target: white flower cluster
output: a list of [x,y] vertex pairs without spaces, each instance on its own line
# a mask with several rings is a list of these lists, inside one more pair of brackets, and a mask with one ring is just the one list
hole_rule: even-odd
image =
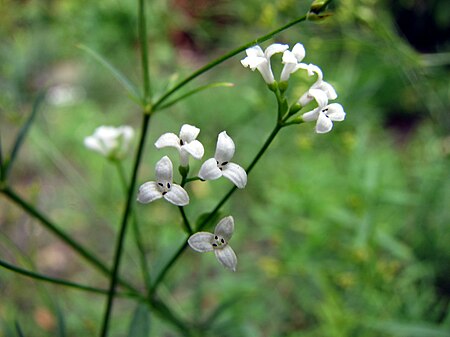
[[302,44],[298,43],[292,48],[292,51],[288,50],[289,46],[284,44],[273,44],[267,47],[264,52],[259,45],[246,49],[247,56],[240,61],[242,65],[249,68],[253,71],[258,70],[269,87],[273,90],[277,84],[271,68],[271,57],[277,53],[283,53],[282,62],[284,65],[280,77],[280,85],[286,86],[291,74],[295,73],[298,69],[306,70],[309,76],[317,75],[317,79],[310,89],[299,98],[297,102],[302,108],[315,99],[317,104],[316,108],[303,114],[302,118],[304,122],[316,121],[315,131],[318,133],[327,133],[333,128],[333,121],[341,121],[345,119],[345,113],[343,107],[337,103],[328,104],[328,100],[333,100],[337,98],[337,94],[332,85],[323,80],[323,74],[320,68],[313,64],[301,63],[306,54],[305,49]]
[[89,136],[84,139],[84,145],[89,149],[99,153],[111,160],[121,160],[126,156],[129,151],[131,142],[134,137],[134,131],[132,127],[128,126],[113,127],[111,126],[100,126],[95,131],[93,135]]
[[[223,176],[228,179],[238,188],[245,188],[247,181],[247,174],[241,166],[231,161],[235,151],[235,144],[224,130],[218,136],[214,157],[206,160],[201,166],[197,177],[203,180],[214,180]],[[147,182],[140,186],[137,199],[141,203],[149,203],[155,200],[162,198],[177,206],[184,206],[190,203],[189,195],[183,187],[173,182],[173,168],[172,161],[165,155],[156,165],[155,172],[156,180]],[[237,260],[235,253],[227,243],[231,237],[234,230],[234,219],[229,216],[219,222],[214,233],[199,232],[191,236],[188,241],[189,245],[198,252],[214,251],[219,262],[226,267],[234,271],[236,270]],[[186,169],[189,165],[189,155],[196,159],[201,159],[204,154],[204,146],[196,139],[200,131],[197,127],[186,124],[181,127],[179,135],[172,133],[166,133],[159,137],[155,144],[158,149],[166,147],[173,147],[178,150],[180,158],[180,166]]]

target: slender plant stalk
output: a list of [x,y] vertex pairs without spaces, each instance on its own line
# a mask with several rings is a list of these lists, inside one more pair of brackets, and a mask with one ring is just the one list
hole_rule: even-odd
[[[150,271],[146,259],[145,247],[141,239],[141,234],[136,214],[134,210],[132,210],[132,229],[133,227],[134,240],[138,249],[139,254],[139,258],[141,269],[143,275],[144,283],[149,290],[151,283],[150,275]],[[118,160],[114,162],[121,180],[124,191],[124,193],[127,193],[127,188],[128,184],[127,183],[123,166],[121,161]]]
[[183,220],[183,223],[188,234],[191,235],[193,234],[193,231],[189,221],[185,213],[184,207],[182,206],[178,206],[179,210]]
[[151,96],[151,90],[149,69],[148,54],[147,29],[146,23],[145,0],[139,0],[139,37],[141,49],[141,62],[143,79],[144,93],[143,100],[144,108],[148,114],[151,111],[147,111]]
[[0,260],[0,266],[19,274],[35,279],[55,284],[64,285],[62,286],[70,287],[75,289],[94,293],[103,294],[107,294],[108,292],[107,290],[83,285],[69,281],[57,278],[52,277],[27,270]]
[[149,122],[151,115],[144,113],[143,116],[141,135],[135,159],[131,180],[129,185],[127,198],[121,222],[120,229],[116,242],[115,249],[113,267],[110,280],[109,291],[106,308],[103,320],[100,336],[105,337],[108,335],[109,324],[116,287],[118,280],[118,275],[125,237],[129,216],[132,211],[132,202],[135,198],[135,188],[138,170],[139,168],[145,143],[146,137],[148,130]]

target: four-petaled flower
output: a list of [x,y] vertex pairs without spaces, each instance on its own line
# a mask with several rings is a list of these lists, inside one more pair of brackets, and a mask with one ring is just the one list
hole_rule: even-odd
[[228,242],[231,238],[234,231],[234,220],[232,216],[229,216],[222,219],[217,225],[213,233],[205,232],[199,232],[192,235],[188,238],[188,243],[192,249],[198,252],[207,252],[214,251],[217,259],[221,264],[232,271],[236,271],[237,261],[236,255],[232,248],[228,244]]
[[134,135],[134,131],[132,127],[128,126],[113,127],[111,126],[100,126],[95,131],[93,135],[89,136],[84,139],[84,144],[87,148],[100,153],[109,159],[114,160],[118,160],[123,159],[129,151],[130,145]]
[[257,45],[247,49],[246,50],[247,57],[241,60],[241,64],[245,67],[249,67],[253,72],[256,68],[260,72],[265,82],[270,85],[274,83],[275,81],[270,62],[270,58],[276,53],[284,52],[288,49],[288,45],[280,44],[273,44],[268,46],[264,52],[263,51],[260,46]]
[[179,152],[180,156],[180,165],[186,168],[189,164],[189,155],[193,156],[196,159],[202,159],[204,152],[204,148],[202,144],[196,139],[200,131],[200,129],[194,126],[188,124],[184,124],[181,128],[179,136],[173,133],[166,133],[159,137],[159,139],[155,142],[155,146],[159,149],[165,147],[172,147],[176,148]]
[[141,203],[149,203],[158,199],[163,198],[175,205],[180,206],[186,206],[189,202],[189,197],[184,188],[179,185],[173,183],[173,167],[172,163],[168,157],[165,156],[157,162],[155,170],[156,181],[147,182],[140,186],[137,199]]
[[[323,74],[320,68],[313,64],[308,64],[305,69],[308,71],[308,76],[312,76],[317,73],[318,78],[314,84],[309,89],[319,89],[325,93],[328,99],[333,100],[337,98],[337,94],[335,90],[332,85],[327,82],[323,81]],[[307,91],[306,93],[301,96],[298,102],[301,106],[305,106],[315,98]]]
[[230,162],[235,152],[235,145],[232,139],[224,131],[219,134],[214,157],[207,160],[201,166],[198,177],[203,180],[214,180],[223,176],[227,178],[239,188],[244,188],[247,182],[247,175],[244,169],[240,166],[234,163]]
[[300,63],[303,59],[305,57],[306,53],[305,49],[303,45],[298,43],[293,47],[292,51],[287,50],[283,52],[282,62],[284,66],[281,73],[280,81],[283,82],[288,81],[291,74],[295,72],[301,68],[306,70],[307,65],[303,63]]
[[327,94],[323,91],[319,89],[310,89],[308,93],[311,96],[317,101],[318,107],[311,111],[304,113],[301,117],[305,122],[317,120],[315,129],[317,133],[327,133],[332,129],[333,125],[332,121],[341,121],[345,119],[345,113],[341,104],[336,103],[328,104],[328,99]]

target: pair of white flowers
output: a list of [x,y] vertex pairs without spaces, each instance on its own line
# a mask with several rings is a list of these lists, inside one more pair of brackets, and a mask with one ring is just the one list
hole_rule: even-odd
[[315,100],[318,106],[314,109],[303,114],[302,118],[304,122],[316,121],[316,125],[315,129],[317,133],[327,133],[333,128],[333,121],[341,121],[345,119],[345,113],[343,108],[339,103],[328,104],[328,100],[333,100],[337,98],[337,94],[332,85],[323,80],[323,74],[320,68],[313,64],[301,63],[306,54],[305,48],[302,44],[298,43],[290,50],[287,44],[275,44],[269,45],[264,52],[260,46],[256,45],[246,50],[247,57],[241,60],[241,64],[245,67],[249,67],[252,71],[258,70],[269,87],[273,88],[276,82],[271,66],[271,57],[277,53],[283,53],[282,62],[284,65],[280,77],[280,84],[287,82],[292,74],[300,69],[307,70],[309,76],[317,75],[317,79],[307,92],[298,99],[297,103],[302,107]]
[[[207,160],[201,166],[198,176],[201,180],[214,180],[223,176],[227,178],[239,188],[244,188],[247,182],[247,175],[244,169],[231,161],[235,151],[235,145],[232,139],[224,131],[219,134],[214,157]],[[140,186],[137,200],[142,203],[149,203],[155,200],[162,198],[178,206],[186,206],[189,202],[189,197],[184,188],[179,185],[173,183],[173,166],[171,161],[166,155],[162,159],[157,162],[155,169],[156,180],[147,182]],[[203,145],[196,139],[200,131],[197,127],[186,124],[181,127],[179,135],[172,133],[165,133],[154,143],[158,149],[166,147],[173,147],[178,150],[180,157],[180,165],[186,168],[189,164],[189,156],[199,159],[203,158],[204,150]]]

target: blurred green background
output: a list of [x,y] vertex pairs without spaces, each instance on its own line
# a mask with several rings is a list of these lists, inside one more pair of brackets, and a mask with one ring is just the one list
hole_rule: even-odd
[[[320,65],[327,81],[335,86],[348,117],[327,135],[316,135],[311,124],[285,128],[250,176],[247,188],[238,192],[223,209],[223,215],[234,215],[236,231],[231,243],[239,258],[238,273],[229,273],[218,265],[213,255],[187,251],[169,274],[159,294],[180,316],[195,321],[217,314],[208,335],[225,336],[346,337],[450,337],[450,220],[449,119],[450,3],[445,1],[399,0],[395,1],[345,0],[333,2],[333,15],[322,22],[304,22],[279,35],[271,42],[303,43],[307,52],[305,62]],[[134,82],[140,84],[139,47],[137,36],[137,1],[5,0],[0,3],[0,112],[1,146],[7,154],[38,93],[46,91],[46,97],[11,175],[11,187],[110,264],[123,203],[120,181],[113,166],[83,146],[83,141],[97,126],[129,124],[139,129],[141,112],[107,70],[76,46],[83,44],[100,53]],[[213,59],[308,12],[309,1],[148,0],[149,50],[153,91],[156,98],[167,87]],[[234,161],[246,167],[272,128],[276,115],[276,103],[258,73],[241,68],[242,53],[194,81],[186,89],[217,81],[234,82],[234,88],[219,88],[198,94],[154,116],[138,184],[153,179],[155,162],[165,153],[176,161],[176,151],[155,149],[152,144],[164,132],[177,132],[187,122],[202,129],[199,138],[205,146],[205,159],[213,156],[217,134],[225,129],[237,145]],[[18,322],[26,336],[57,336],[64,329],[67,336],[96,336],[107,298],[34,281],[0,268],[0,336],[17,336],[14,325]],[[106,289],[109,281],[2,195],[0,206],[0,255],[3,260],[50,275]],[[136,205],[152,270],[158,270],[184,239],[179,214],[171,204]],[[231,184],[226,180],[193,184],[188,188],[192,201],[186,211],[192,222],[215,205]],[[111,336],[126,336],[135,305],[132,300],[119,299],[115,303]],[[142,288],[142,279],[135,245],[129,234],[122,269],[123,276]],[[293,102],[312,82],[299,74],[292,81],[287,95]],[[177,336],[171,327],[152,316],[150,336]],[[201,164],[190,162],[194,173]],[[124,165],[130,172],[131,155]]]

